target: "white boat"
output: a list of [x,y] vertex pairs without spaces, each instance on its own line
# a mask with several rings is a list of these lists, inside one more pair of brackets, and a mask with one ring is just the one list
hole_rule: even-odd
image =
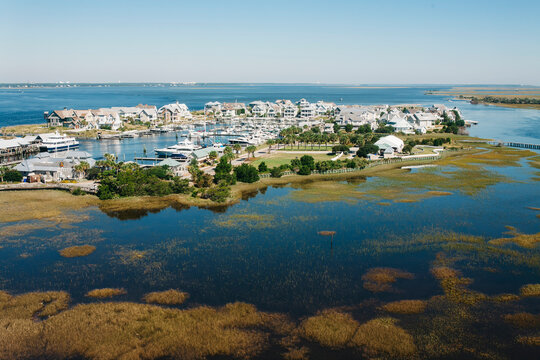
[[239,136],[239,137],[229,139],[229,143],[232,144],[237,144],[250,146],[248,145],[258,145],[258,143],[255,138],[243,136]]
[[65,135],[61,135],[57,132],[53,134],[45,134],[39,135],[43,140],[40,146],[40,152],[47,152],[51,153],[64,151],[76,149],[79,147],[79,142],[73,137],[68,137]]
[[155,152],[158,157],[166,157],[181,158],[186,157],[192,153],[192,152],[201,148],[201,146],[193,144],[190,140],[186,139],[176,144],[166,148],[154,149]]

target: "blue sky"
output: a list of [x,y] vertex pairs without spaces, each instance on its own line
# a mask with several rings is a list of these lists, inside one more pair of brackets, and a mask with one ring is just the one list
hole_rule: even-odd
[[392,0],[360,1],[275,0],[269,1],[164,1],[65,0],[61,1],[0,0],[0,82],[54,82],[59,81],[86,82],[161,82],[184,81],[211,82],[306,82],[376,84],[476,83],[493,84],[525,84],[540,85],[540,1],[486,1],[480,0],[458,1]]

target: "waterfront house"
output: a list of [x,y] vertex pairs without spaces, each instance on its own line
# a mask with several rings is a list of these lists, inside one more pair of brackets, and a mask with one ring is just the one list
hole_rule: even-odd
[[423,127],[427,129],[431,129],[439,119],[435,114],[427,112],[418,112],[413,115],[414,116],[410,119],[413,120],[415,125],[419,127]]
[[24,138],[0,139],[0,165],[4,164],[12,164],[23,160],[25,156],[29,154],[39,152],[39,146],[35,136],[25,136]]
[[297,103],[297,104],[300,108],[300,109],[309,107],[311,104],[305,99],[304,98],[300,99]]
[[215,146],[208,146],[210,147],[203,148],[193,151],[192,156],[193,158],[197,159],[198,162],[208,159],[210,152],[215,151],[219,154],[217,155],[220,156],[223,154],[224,148],[223,146],[219,147]]
[[372,129],[377,129],[377,118],[376,113],[372,110],[367,108],[359,107],[341,107],[339,111],[339,115],[336,116],[336,121],[340,126],[353,125],[353,127],[357,127],[363,125],[369,124]]
[[296,117],[298,113],[298,107],[291,103],[292,104],[286,104],[283,108],[283,117],[286,118],[291,119]]
[[394,128],[395,133],[396,132],[401,132],[406,134],[410,134],[414,133],[414,127],[404,118],[399,117],[395,117],[393,121],[388,123]]
[[153,109],[143,108],[139,113],[138,117],[141,122],[146,123],[153,123],[157,121],[158,119],[158,113],[155,107]]
[[221,107],[221,115],[222,117],[231,118],[238,115],[245,114],[246,112],[246,106],[244,103],[240,103],[234,102],[236,103],[223,103]]
[[314,118],[316,115],[317,117],[317,110],[315,106],[315,105],[307,103],[309,104],[308,106],[304,106],[300,105],[300,117],[303,118]]
[[187,170],[187,163],[185,162],[180,162],[170,158],[167,158],[156,165],[159,166],[168,166],[173,176],[180,176],[184,175]]
[[215,115],[219,114],[221,111],[221,103],[216,101],[217,102],[209,102],[205,104],[204,111],[205,115],[209,113],[211,113]]
[[396,152],[401,153],[403,149],[404,145],[403,141],[397,137],[393,135],[389,135],[379,139],[375,144],[375,145],[379,147],[380,152],[383,153],[389,148],[392,148],[394,152]]
[[316,114],[320,116],[323,115],[325,115],[332,112],[335,108],[337,106],[333,103],[321,101],[318,101],[315,105],[316,110]]
[[261,102],[256,104],[252,107],[251,111],[254,116],[261,117],[265,116],[267,112],[267,108],[265,103]]
[[30,159],[26,159],[16,166],[15,165],[15,170],[19,171],[24,176],[39,175],[43,177],[45,181],[55,181],[81,179],[84,175],[74,170],[75,166],[84,161],[88,163],[90,167],[94,166],[96,161],[91,156],[88,152],[80,151],[68,151],[63,153],[41,153]]
[[183,120],[191,119],[192,115],[188,108],[186,104],[181,104],[177,101],[176,103],[164,105],[157,111],[159,118],[165,122],[179,122]]
[[64,110],[55,110],[50,113],[45,111],[44,116],[47,122],[48,127],[64,127],[76,129],[80,127],[81,123],[80,124],[80,119],[77,115],[73,109],[69,109],[69,110],[65,108]]
[[97,128],[102,129],[107,129],[117,131],[123,124],[117,111],[106,108],[102,108],[95,110],[90,110],[93,117],[93,121],[97,124]]

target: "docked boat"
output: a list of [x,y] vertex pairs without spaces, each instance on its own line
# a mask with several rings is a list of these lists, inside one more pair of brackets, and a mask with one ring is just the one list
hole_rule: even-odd
[[162,157],[183,158],[189,156],[192,152],[201,148],[201,146],[196,145],[188,139],[186,139],[176,144],[166,148],[154,149],[155,152],[158,157]]
[[62,135],[57,132],[53,134],[44,134],[39,136],[42,138],[42,142],[40,145],[40,152],[47,152],[51,153],[72,150],[79,148],[79,142],[73,137],[69,137],[65,135]]
[[229,139],[229,143],[232,144],[239,144],[243,146],[258,145],[258,143],[255,138],[244,136],[240,136],[238,137]]

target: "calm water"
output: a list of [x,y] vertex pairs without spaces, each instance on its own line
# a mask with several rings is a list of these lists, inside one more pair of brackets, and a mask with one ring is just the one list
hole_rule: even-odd
[[[515,226],[521,233],[533,234],[540,232],[540,220],[528,206],[540,207],[540,185],[532,179],[537,171],[523,160],[519,166],[485,168],[512,180],[495,183],[469,196],[453,190],[453,195],[429,198],[415,203],[393,203],[389,206],[378,205],[380,199],[368,200],[333,199],[312,203],[305,201],[303,185],[276,187],[252,194],[238,204],[218,211],[194,208],[168,208],[155,212],[139,211],[117,214],[105,214],[95,207],[76,214],[87,217],[83,222],[34,231],[7,239],[0,251],[0,288],[16,293],[37,290],[67,290],[77,303],[91,301],[83,295],[89,290],[106,287],[124,287],[128,293],[116,299],[139,301],[145,292],[177,288],[192,294],[187,306],[199,304],[220,305],[233,301],[242,301],[254,304],[260,309],[285,312],[295,317],[310,315],[321,309],[340,306],[354,306],[374,299],[379,302],[403,299],[427,299],[443,292],[429,271],[438,252],[450,250],[436,246],[395,248],[388,241],[408,241],[418,234],[450,231],[492,238],[507,236],[505,225]],[[358,89],[317,86],[252,86],[242,85],[175,88],[96,88],[24,90],[21,94],[13,90],[0,90],[2,123],[29,122],[43,110],[62,106],[85,107],[135,104],[140,102],[160,104],[176,100],[182,101],[196,109],[209,100],[224,101],[305,97],[310,100],[322,99],[347,103],[442,103],[448,99],[423,96],[426,88],[388,89]],[[520,251],[521,256],[511,257],[464,250],[455,266],[474,281],[468,288],[488,294],[518,293],[521,285],[540,282],[540,267],[522,259],[539,259],[539,248],[524,250],[511,245],[507,249]],[[466,118],[480,121],[480,125],[471,129],[471,135],[540,143],[540,112],[473,105],[458,102]],[[174,133],[163,136],[111,142],[83,142],[82,147],[92,152],[139,153],[145,143],[147,150],[175,142]],[[416,274],[414,279],[397,281],[392,292],[372,293],[363,287],[362,275],[372,267],[394,267]],[[98,249],[88,257],[66,259],[59,256],[58,249],[76,244],[94,244]],[[518,305],[519,311],[540,312],[540,300],[531,299]],[[358,191],[364,191],[381,179],[370,178],[353,182]],[[333,241],[316,233],[321,230],[336,230]]]

